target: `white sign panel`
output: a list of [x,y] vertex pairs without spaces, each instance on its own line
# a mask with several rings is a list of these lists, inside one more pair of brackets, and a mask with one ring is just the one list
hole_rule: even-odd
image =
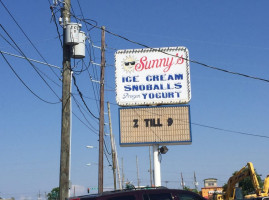
[[120,50],[115,53],[116,79],[116,98],[118,105],[122,106],[137,105],[147,105],[170,104],[175,104],[188,103],[191,98],[190,73],[189,62],[189,54],[187,48],[183,47],[168,47],[170,48],[147,49],[140,49]]

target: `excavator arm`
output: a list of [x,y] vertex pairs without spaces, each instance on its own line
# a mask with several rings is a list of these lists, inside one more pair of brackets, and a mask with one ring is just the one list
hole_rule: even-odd
[[266,193],[268,197],[269,195],[269,176],[268,174],[264,181],[263,192],[265,195]]
[[[252,163],[250,162],[248,162],[246,166],[243,167],[240,171],[236,173],[231,177],[229,178],[226,192],[225,199],[226,200],[234,200],[235,196],[235,185],[245,178],[248,177],[250,177],[255,190],[257,196],[261,196],[261,188],[260,188],[258,180],[256,176],[255,170]],[[268,187],[269,185],[269,177],[268,179]]]

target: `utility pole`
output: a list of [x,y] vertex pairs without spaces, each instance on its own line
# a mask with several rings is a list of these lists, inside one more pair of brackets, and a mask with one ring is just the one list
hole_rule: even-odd
[[138,162],[138,158],[136,155],[136,160],[137,174],[137,185],[139,189],[140,186],[139,173]]
[[62,10],[63,24],[64,22],[63,31],[63,70],[62,74],[63,78],[62,83],[62,111],[61,134],[61,143],[60,166],[60,180],[59,182],[60,190],[59,192],[60,200],[64,200],[68,197],[69,189],[69,176],[70,154],[70,104],[70,100],[71,96],[70,93],[71,83],[71,79],[70,50],[71,47],[65,43],[65,36],[66,32],[65,25],[70,22],[70,10],[71,4],[70,0],[65,0]]
[[112,131],[111,115],[110,108],[110,104],[111,103],[107,102],[108,111],[109,119],[110,136],[111,143],[112,153],[112,167],[113,171],[114,185],[114,190],[118,189],[117,188],[116,179],[116,167],[115,152],[114,141],[113,141],[114,139]]
[[102,26],[101,41],[101,69],[100,88],[100,105],[99,124],[99,159],[98,178],[98,193],[102,193],[103,191],[103,156],[104,152],[103,148],[104,140],[104,81],[105,55],[105,28],[106,27]]
[[198,192],[198,183],[196,179],[196,175],[194,170],[194,182],[195,188]]
[[182,188],[183,190],[185,186],[182,173],[181,171],[181,182]]
[[117,149],[116,150],[115,140],[113,136],[113,143],[115,150],[115,154],[116,166],[118,178],[119,189],[123,190],[121,189],[123,189],[121,181],[120,172],[118,160]]

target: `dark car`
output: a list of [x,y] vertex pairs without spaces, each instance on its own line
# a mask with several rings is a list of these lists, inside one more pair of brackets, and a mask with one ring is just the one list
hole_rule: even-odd
[[206,199],[199,195],[195,193],[188,191],[185,190],[171,189],[160,187],[162,188],[146,188],[142,189],[122,190],[116,191],[104,192],[100,194],[94,194],[75,197],[72,197],[67,200],[206,200]]

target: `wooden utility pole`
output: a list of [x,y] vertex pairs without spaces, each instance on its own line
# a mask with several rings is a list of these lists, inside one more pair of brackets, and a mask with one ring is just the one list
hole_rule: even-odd
[[108,111],[109,119],[110,136],[111,143],[112,155],[112,167],[113,171],[114,185],[114,190],[118,189],[117,188],[116,179],[116,165],[115,152],[114,141],[114,137],[112,131],[111,115],[110,110],[110,104],[111,103],[107,102]]
[[104,150],[103,152],[104,142],[104,82],[105,62],[105,28],[106,27],[102,26],[101,41],[101,69],[100,88],[100,105],[99,124],[99,159],[98,178],[98,193],[102,193],[103,191],[103,158]]
[[62,14],[64,26],[63,31],[63,70],[62,74],[63,78],[62,83],[62,111],[61,134],[61,143],[60,166],[60,182],[59,184],[60,188],[59,195],[61,200],[65,200],[68,196],[69,190],[69,186],[70,152],[70,107],[70,103],[71,94],[70,96],[71,80],[70,49],[71,47],[65,43],[65,36],[66,28],[65,30],[66,23],[70,23],[70,0],[65,0],[64,5],[62,9]]

